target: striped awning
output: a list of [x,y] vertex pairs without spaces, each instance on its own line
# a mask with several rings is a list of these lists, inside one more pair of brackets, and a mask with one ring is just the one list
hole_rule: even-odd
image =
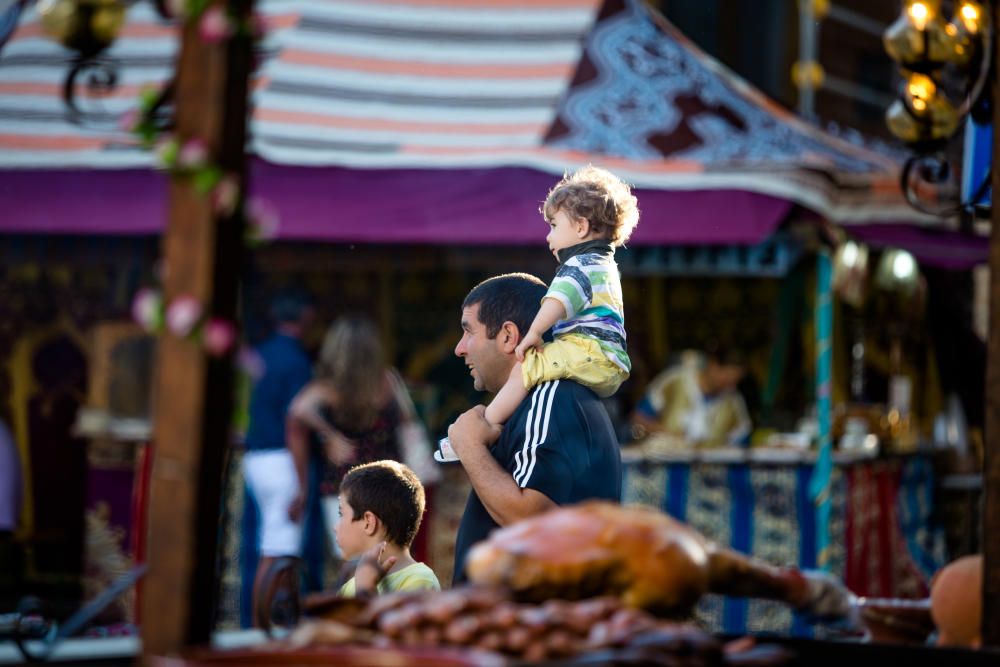
[[[705,54],[639,0],[265,0],[258,3],[272,28],[264,43],[265,58],[254,80],[250,149],[260,159],[278,165],[364,169],[463,169],[527,168],[555,175],[589,162],[611,168],[641,188],[656,190],[719,190],[751,192],[789,200],[840,222],[911,222],[921,220],[902,200],[897,183],[899,165],[888,157],[834,137],[796,119]],[[177,50],[176,28],[161,21],[146,2],[133,5],[122,34],[106,54],[118,63],[119,85],[108,98],[82,101],[97,122],[78,124],[69,119],[60,92],[72,54],[44,36],[35,14],[30,10],[0,56],[0,169],[123,169],[151,167],[152,160],[114,121],[133,107],[142,88],[161,85],[169,77]]]

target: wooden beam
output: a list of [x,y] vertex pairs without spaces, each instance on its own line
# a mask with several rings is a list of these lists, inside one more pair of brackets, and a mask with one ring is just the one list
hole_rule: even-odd
[[[1000,55],[1000,40],[994,34],[992,97],[994,101],[993,110],[992,182],[993,194],[992,221],[989,256],[990,279],[989,310],[989,329],[987,343],[987,365],[985,385],[985,430],[983,494],[982,539],[984,558],[982,638],[985,646],[1000,646],[1000,208],[996,205],[1000,190],[1000,100],[1000,88],[996,75],[996,64]],[[993,1],[992,7],[993,25],[997,25],[1000,2]]]
[[[154,406],[154,459],[150,483],[148,550],[150,569],[142,590],[142,633],[144,658],[174,653],[186,646],[208,642],[213,623],[217,596],[216,568],[223,465],[230,437],[233,390],[232,359],[208,357],[200,345],[167,332],[159,339]],[[194,137],[204,140],[213,163],[237,177],[242,193],[245,180],[247,81],[251,66],[251,41],[245,33],[213,44],[200,39],[196,21],[188,21],[183,30],[176,82],[176,134],[181,142]],[[209,197],[196,191],[189,177],[174,177],[170,189],[170,216],[162,247],[164,294],[167,303],[179,295],[193,295],[212,316],[235,320],[238,282],[243,252],[243,224],[240,215],[218,216]],[[248,17],[253,0],[216,1],[233,16]]]

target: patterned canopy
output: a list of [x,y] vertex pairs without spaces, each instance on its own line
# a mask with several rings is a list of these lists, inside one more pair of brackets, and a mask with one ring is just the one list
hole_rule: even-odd
[[[364,170],[381,175],[399,170],[437,170],[451,178],[505,169],[554,175],[588,163],[609,167],[645,191],[745,193],[798,204],[840,223],[914,222],[922,219],[902,201],[897,184],[899,165],[885,155],[830,135],[795,118],[697,48],[643,2],[614,0],[266,0],[259,3],[270,24],[263,62],[254,80],[251,150],[260,161],[278,166]],[[142,87],[162,85],[170,73],[177,48],[176,29],[157,18],[147,2],[131,8],[125,28],[107,54],[121,65],[119,87],[97,106],[96,121],[78,125],[68,118],[60,93],[71,54],[44,36],[35,13],[29,12],[0,56],[0,170],[0,181],[15,170],[86,169],[145,169],[153,162],[114,121],[134,106]],[[529,192],[532,215],[545,192]],[[785,215],[787,207],[772,207],[774,215]]]

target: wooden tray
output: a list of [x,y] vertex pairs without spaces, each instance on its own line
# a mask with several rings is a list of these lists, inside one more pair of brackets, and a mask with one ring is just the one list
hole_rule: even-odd
[[370,647],[335,646],[286,650],[264,649],[213,650],[196,650],[179,657],[157,657],[152,660],[151,667],[213,667],[221,665],[280,665],[289,667],[328,665],[387,667],[499,667],[508,664],[504,658],[496,654],[477,650],[376,648]]

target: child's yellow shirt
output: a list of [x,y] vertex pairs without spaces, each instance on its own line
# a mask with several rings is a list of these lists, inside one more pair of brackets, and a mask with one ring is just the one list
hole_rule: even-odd
[[[431,568],[422,563],[418,562],[386,575],[377,585],[378,594],[401,591],[441,590],[439,581]],[[344,597],[356,597],[356,582],[354,576],[341,587],[339,594]]]

